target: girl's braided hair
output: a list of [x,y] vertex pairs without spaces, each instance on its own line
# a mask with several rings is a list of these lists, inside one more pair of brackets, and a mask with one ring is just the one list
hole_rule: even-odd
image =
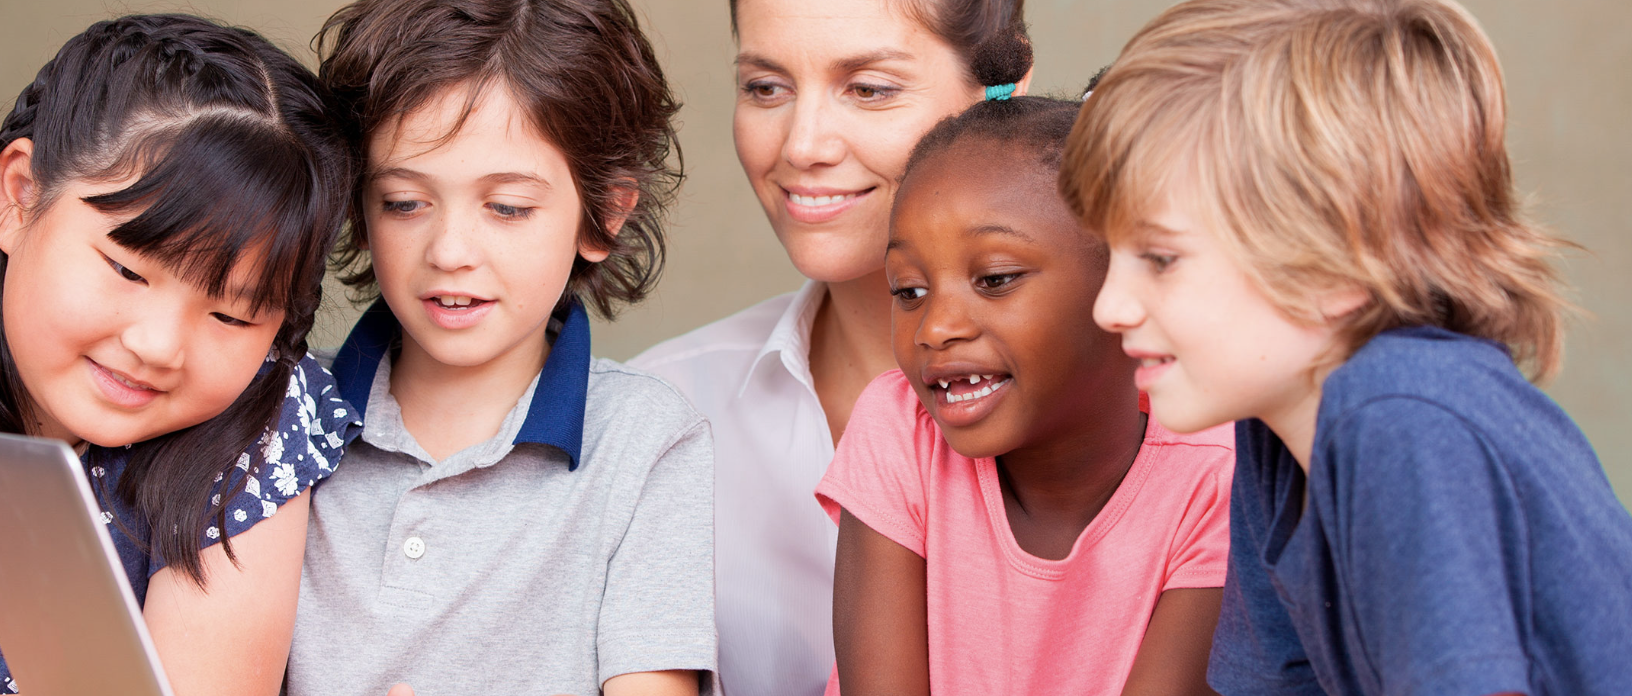
[[[182,14],[128,16],[97,23],[68,41],[22,92],[0,127],[0,149],[26,137],[33,143],[30,165],[37,198],[23,214],[32,220],[53,203],[67,181],[137,179],[125,189],[83,200],[103,213],[135,215],[108,234],[114,242],[164,266],[213,295],[225,294],[230,273],[246,253],[259,262],[248,294],[255,310],[282,309],[285,313],[266,365],[228,410],[203,423],[135,444],[114,493],[141,513],[152,530],[152,551],[202,586],[201,544],[206,526],[224,523],[225,507],[210,497],[219,492],[223,501],[244,489],[249,472],[237,468],[238,459],[276,419],[295,364],[306,354],[306,338],[319,305],[324,259],[347,213],[351,165],[336,125],[325,112],[326,95],[310,72],[259,35]],[[26,433],[34,424],[31,401],[0,328],[0,431]]]

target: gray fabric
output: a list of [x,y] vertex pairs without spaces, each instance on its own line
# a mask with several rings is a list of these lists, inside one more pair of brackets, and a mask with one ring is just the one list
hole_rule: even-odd
[[[605,679],[625,673],[677,669],[714,671],[717,654],[712,592],[712,450],[707,424],[666,382],[606,359],[590,364],[582,464],[571,472],[564,452],[546,445],[510,444],[525,418],[537,378],[492,438],[433,463],[403,427],[399,407],[388,391],[390,365],[386,360],[375,376],[363,434],[312,502],[305,564],[286,689],[292,696],[383,696],[393,683],[407,681],[419,696],[498,694],[597,694]],[[418,558],[411,558],[405,545],[412,536],[424,542]],[[705,694],[713,677],[702,679]]]

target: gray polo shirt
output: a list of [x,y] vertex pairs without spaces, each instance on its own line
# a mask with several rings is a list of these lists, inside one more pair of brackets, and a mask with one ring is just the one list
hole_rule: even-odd
[[[383,696],[395,682],[408,681],[419,696],[525,694],[597,694],[605,679],[625,673],[679,669],[713,671],[717,662],[712,589],[712,453],[707,424],[673,388],[655,377],[604,359],[573,369],[558,339],[558,349],[491,439],[434,462],[404,428],[398,404],[389,392],[389,357],[380,358],[369,382],[364,432],[314,498],[286,689],[293,696]],[[549,408],[577,396],[583,393],[581,449],[529,441],[526,433],[548,428],[539,411],[549,411],[556,429],[577,410]],[[344,347],[334,369],[346,372]],[[581,346],[587,362],[587,325]]]

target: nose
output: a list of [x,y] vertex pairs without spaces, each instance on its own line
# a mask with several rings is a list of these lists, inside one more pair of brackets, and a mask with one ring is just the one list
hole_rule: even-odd
[[171,307],[162,301],[150,302],[140,313],[129,315],[131,319],[120,335],[121,344],[129,351],[136,356],[144,367],[155,370],[173,370],[182,366],[184,355],[185,335],[188,331],[181,307]]
[[817,97],[809,97],[795,101],[788,133],[783,145],[783,158],[796,169],[807,169],[826,165],[830,166],[840,163],[845,157],[846,145],[835,122],[836,115],[828,108],[827,100]]
[[480,263],[479,247],[473,243],[473,235],[478,234],[480,209],[472,211],[451,211],[445,214],[432,227],[425,251],[425,260],[433,268],[443,271],[452,271],[471,268]]
[[917,344],[933,350],[945,349],[954,343],[971,340],[979,335],[978,325],[968,311],[965,303],[958,301],[956,297],[948,293],[940,296],[932,293],[925,298],[915,340]]
[[1108,332],[1125,332],[1141,325],[1146,316],[1144,308],[1135,295],[1131,286],[1133,272],[1129,265],[1137,262],[1126,254],[1113,251],[1106,277],[1093,306],[1093,319],[1100,328]]

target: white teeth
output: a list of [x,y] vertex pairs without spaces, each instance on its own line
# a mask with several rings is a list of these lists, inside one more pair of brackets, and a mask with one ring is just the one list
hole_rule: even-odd
[[472,298],[464,296],[442,295],[437,298],[439,304],[448,307],[456,307],[469,306],[472,302]]
[[949,381],[943,379],[938,381],[940,386],[944,389],[949,387]]
[[991,375],[983,375],[982,377],[986,380],[991,380],[993,376]]
[[1172,357],[1160,357],[1158,358],[1142,358],[1140,361],[1141,365],[1145,367],[1151,367],[1167,363],[1171,361]]
[[989,395],[1006,384],[1009,380],[1006,379],[996,383],[989,383],[987,386],[975,391],[961,396],[953,394],[949,392],[945,395],[948,403],[957,403],[982,398]]
[[855,197],[857,194],[849,194],[826,196],[807,196],[791,193],[788,194],[790,200],[797,205],[809,207],[819,207],[845,201]]
[[110,371],[107,373],[115,379],[115,380],[128,387],[133,389],[145,391],[153,389],[133,383],[117,374]]
[[968,377],[968,381],[973,385],[977,385],[981,382],[982,376],[978,375],[972,375]]

